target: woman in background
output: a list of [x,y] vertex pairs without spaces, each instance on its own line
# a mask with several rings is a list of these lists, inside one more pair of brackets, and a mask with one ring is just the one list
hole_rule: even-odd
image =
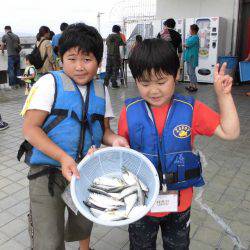
[[38,75],[42,75],[52,70],[55,70],[55,61],[53,55],[53,51],[52,46],[50,40],[49,40],[51,35],[50,30],[47,26],[41,26],[39,30],[39,32],[36,37],[37,39],[36,46],[38,47],[39,45],[39,49],[41,56],[41,57],[44,61],[43,66],[39,69],[37,71]]
[[184,54],[184,61],[186,62],[187,68],[187,72],[189,76],[190,82],[189,86],[185,88],[190,92],[194,92],[198,90],[197,85],[197,79],[195,71],[195,69],[198,65],[199,49],[199,37],[197,34],[199,30],[199,27],[195,24],[194,24],[190,26],[190,37],[188,37],[185,44],[183,45],[185,49]]

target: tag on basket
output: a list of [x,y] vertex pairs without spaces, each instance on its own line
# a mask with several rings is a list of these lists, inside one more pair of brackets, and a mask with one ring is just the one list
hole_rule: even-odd
[[75,205],[72,199],[70,189],[70,185],[68,185],[65,189],[65,190],[61,196],[64,201],[68,207],[70,207],[71,210],[77,215],[78,210]]

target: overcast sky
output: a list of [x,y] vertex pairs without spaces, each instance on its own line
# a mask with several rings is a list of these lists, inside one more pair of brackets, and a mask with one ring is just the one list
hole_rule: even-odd
[[101,17],[101,34],[105,37],[109,33],[112,26],[116,21],[121,20],[122,11],[120,7],[122,0],[47,0],[38,1],[32,0],[1,0],[0,23],[0,34],[2,33],[5,25],[11,25],[13,32],[19,34],[25,34],[36,35],[40,26],[45,25],[47,26],[56,33],[59,33],[59,27],[62,22],[66,22],[70,23],[82,21],[97,28],[97,13],[99,11],[104,13]]

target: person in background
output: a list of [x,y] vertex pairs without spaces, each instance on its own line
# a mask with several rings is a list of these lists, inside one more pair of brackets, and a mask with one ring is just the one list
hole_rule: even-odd
[[56,70],[61,70],[62,68],[62,64],[58,51],[59,53],[59,49],[58,46],[59,40],[62,35],[62,34],[66,29],[68,27],[68,23],[63,22],[62,24],[61,22],[60,28],[61,32],[58,34],[54,35],[52,39],[53,55],[55,60]]
[[26,54],[25,61],[26,67],[24,71],[23,77],[21,78],[25,83],[26,88],[25,89],[25,95],[28,95],[31,88],[35,82],[36,80],[36,73],[37,75],[36,69],[32,63],[32,58],[30,54],[28,54],[27,56]]
[[182,38],[180,34],[175,29],[176,23],[174,19],[172,18],[170,18],[163,22],[164,27],[162,31],[158,34],[157,38],[161,38],[165,40],[170,42],[173,46],[177,53],[179,57],[180,60],[183,51],[182,50]]
[[49,40],[52,41],[52,39],[55,35],[55,33],[54,32],[50,30],[50,35]]
[[120,32],[119,33],[119,34],[122,39],[125,44],[126,42],[126,37],[124,33]]
[[106,73],[104,81],[105,86],[109,86],[109,81],[111,78],[112,88],[119,88],[117,81],[117,79],[121,63],[120,51],[119,46],[124,46],[125,44],[122,39],[119,33],[120,33],[121,29],[119,25],[115,25],[111,28],[113,33],[108,36],[106,40],[107,48],[107,56]]
[[136,35],[134,44],[132,45],[132,49],[133,49],[138,46],[138,45],[142,43],[143,39],[141,35]]
[[5,26],[4,31],[5,29],[5,35],[3,35],[2,39],[2,43],[1,47],[3,55],[5,46],[7,48],[8,60],[8,69],[9,83],[10,87],[14,89],[18,88],[18,84],[20,84],[20,82],[17,76],[20,76],[20,56],[19,54],[21,49],[20,44],[20,40],[18,36],[12,32],[11,26],[7,25],[9,26]]
[[46,26],[41,26],[39,30],[39,32],[36,37],[37,39],[36,45],[37,47],[40,45],[39,49],[41,56],[42,59],[45,60],[43,64],[42,68],[38,69],[37,72],[39,75],[40,76],[41,76],[50,71],[55,69],[55,61],[53,55],[53,51],[52,46],[49,39],[50,39],[50,29]]
[[9,128],[9,124],[3,121],[1,115],[0,116],[0,131],[4,130],[8,128]]
[[190,82],[189,86],[185,88],[190,92],[194,92],[198,90],[197,85],[197,77],[195,72],[195,68],[198,66],[199,50],[199,37],[197,34],[199,30],[199,27],[195,24],[194,24],[190,26],[190,35],[183,46],[185,48],[184,55],[184,61],[186,62],[187,68],[187,72],[189,76]]
[[67,26],[68,28],[68,23],[63,22],[62,24],[61,22],[60,28],[61,32],[57,34],[52,37],[52,45],[53,49],[57,48],[58,51],[58,46],[59,40],[62,35],[63,31],[66,30]]
[[125,65],[125,61],[127,56],[126,39],[126,38],[125,34],[120,31],[119,34],[121,38],[124,43],[124,45],[120,47],[120,55],[121,59],[120,68],[120,77],[121,85],[124,85],[124,80],[125,82],[124,75]]

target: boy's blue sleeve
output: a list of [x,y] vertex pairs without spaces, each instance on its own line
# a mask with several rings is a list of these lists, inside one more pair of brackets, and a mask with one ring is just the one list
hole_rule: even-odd
[[52,47],[55,47],[55,42],[56,38],[55,40],[55,34],[52,38],[51,45],[52,43]]

